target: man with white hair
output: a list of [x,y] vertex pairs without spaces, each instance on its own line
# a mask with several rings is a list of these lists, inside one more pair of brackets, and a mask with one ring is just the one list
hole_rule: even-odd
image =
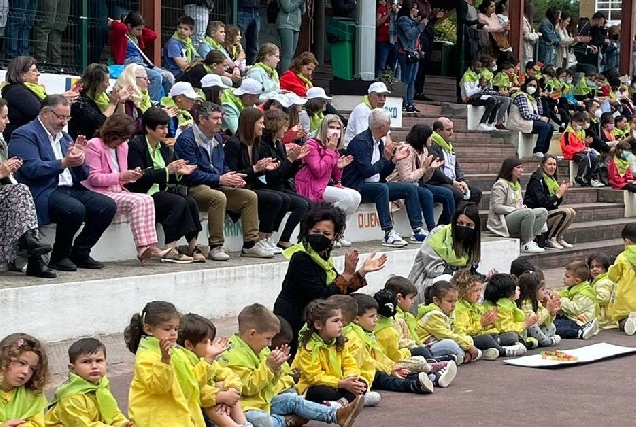
[[360,192],[363,203],[375,203],[381,227],[384,232],[382,245],[390,247],[402,247],[408,244],[394,230],[389,205],[389,201],[404,199],[406,203],[406,208],[413,234],[410,242],[422,242],[428,234],[422,228],[423,223],[417,189],[412,183],[394,182],[387,182],[386,177],[394,170],[396,162],[407,157],[409,152],[407,147],[392,141],[388,134],[391,120],[388,112],[380,108],[375,108],[369,113],[368,128],[354,137],[350,142],[346,150],[346,155],[350,155],[354,158],[353,162],[344,169],[342,177],[342,185]]
[[364,131],[369,127],[369,116],[372,109],[378,108],[383,109],[386,101],[386,96],[391,93],[383,82],[373,82],[368,89],[368,95],[364,96],[363,102],[357,105],[352,111],[349,117],[344,138],[344,146],[347,147],[349,143],[355,136]]

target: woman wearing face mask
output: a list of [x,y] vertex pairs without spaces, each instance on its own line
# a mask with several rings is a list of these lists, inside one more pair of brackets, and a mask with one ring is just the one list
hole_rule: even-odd
[[573,246],[564,240],[563,236],[574,220],[576,216],[576,212],[572,208],[560,206],[563,201],[563,197],[572,184],[565,180],[559,183],[557,172],[557,160],[555,156],[548,154],[541,160],[540,167],[533,173],[528,183],[524,197],[524,202],[528,208],[544,208],[548,210],[547,226],[548,226],[547,238],[545,248],[560,249]]
[[418,291],[413,309],[417,311],[417,305],[424,301],[424,290],[432,285],[435,278],[443,274],[451,274],[455,271],[469,266],[475,268],[480,261],[480,237],[481,223],[477,205],[471,202],[461,202],[457,207],[451,219],[451,224],[439,226],[433,229],[422,245],[417,255],[408,277],[417,287]]
[[549,118],[544,114],[542,104],[535,99],[535,95],[538,96],[539,82],[536,78],[528,77],[525,82],[521,85],[521,89],[512,95],[512,102],[508,119],[508,128],[514,131],[525,133],[532,133],[538,135],[537,141],[533,151],[533,157],[542,158],[549,148],[554,129],[549,123]]
[[346,215],[342,210],[332,205],[321,202],[314,204],[300,223],[299,243],[285,250],[283,254],[289,261],[288,269],[282,284],[282,288],[274,304],[274,313],[286,319],[293,329],[293,339],[290,345],[293,354],[296,350],[298,333],[302,327],[305,307],[315,299],[323,299],[333,295],[352,293],[367,285],[365,277],[368,273],[380,270],[386,265],[387,254],[376,257],[374,252],[367,258],[360,269],[356,270],[360,255],[356,249],[345,255],[344,269],[341,275],[336,271],[331,253],[335,241],[342,236],[346,222]]
[[626,190],[633,193],[636,193],[636,184],[634,181],[634,177],[629,167],[629,159],[632,157],[630,143],[621,140],[614,149],[614,154],[611,159],[608,166],[608,176],[610,184],[614,190]]

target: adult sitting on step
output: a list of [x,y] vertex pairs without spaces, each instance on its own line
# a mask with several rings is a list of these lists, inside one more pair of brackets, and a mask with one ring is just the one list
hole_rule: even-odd
[[516,237],[521,239],[521,252],[528,253],[541,252],[545,250],[539,247],[535,241],[536,236],[540,235],[546,224],[548,212],[545,208],[529,208],[523,204],[523,200],[520,180],[523,172],[522,161],[517,158],[508,158],[503,162],[491,191],[490,204],[487,223],[487,228],[494,233],[503,237]]
[[424,290],[431,285],[436,277],[445,274],[451,274],[455,271],[467,267],[475,267],[480,262],[481,252],[481,239],[480,235],[481,223],[477,204],[469,202],[462,202],[457,207],[451,219],[450,224],[437,227],[432,231],[419,249],[408,277],[414,283],[418,290],[413,310],[417,311],[418,304],[424,302]]
[[342,178],[342,185],[360,191],[362,203],[375,203],[381,228],[384,233],[382,245],[390,247],[402,247],[408,244],[395,231],[389,205],[389,201],[404,199],[406,204],[406,210],[413,233],[410,240],[415,243],[423,241],[426,236],[422,230],[423,224],[417,189],[413,184],[400,182],[387,182],[386,178],[393,172],[396,163],[410,154],[407,146],[400,146],[391,140],[388,135],[391,119],[388,112],[379,108],[371,111],[369,119],[369,128],[355,137],[350,143],[346,150],[346,154],[353,157],[353,162],[344,168]]
[[534,77],[527,77],[525,81],[521,86],[520,90],[512,95],[512,102],[508,119],[508,127],[510,130],[527,134],[538,134],[536,145],[533,150],[533,157],[541,158],[548,152],[554,129],[549,122],[549,118],[543,113],[542,103],[536,101],[534,95],[538,93],[540,86],[539,80]]
[[383,82],[373,82],[368,89],[368,95],[364,96],[363,101],[354,108],[350,114],[344,137],[344,146],[347,147],[349,143],[354,137],[368,128],[368,121],[371,111],[376,108],[384,108],[386,101],[386,96],[391,93]]
[[[23,165],[15,174],[17,181],[26,184],[31,191],[35,203],[39,225],[56,224],[55,240],[48,267],[62,271],[75,271],[77,267],[90,269],[103,268],[104,264],[91,258],[90,251],[111,223],[116,211],[116,204],[110,197],[86,189],[80,182],[88,177],[88,166],[84,165],[86,140],[85,136],[79,136],[75,142],[63,130],[70,118],[70,101],[62,95],[50,95],[43,100],[42,109],[37,119],[22,127],[15,130],[9,148],[9,156],[22,159]],[[82,232],[77,234],[83,223]]]
[[439,159],[444,160],[444,164],[435,170],[428,184],[444,186],[452,190],[455,200],[455,205],[459,204],[463,200],[470,200],[478,205],[482,194],[481,190],[468,184],[462,171],[456,154],[451,143],[451,139],[454,129],[453,121],[445,117],[439,117],[433,124],[432,144],[429,148],[430,154]]

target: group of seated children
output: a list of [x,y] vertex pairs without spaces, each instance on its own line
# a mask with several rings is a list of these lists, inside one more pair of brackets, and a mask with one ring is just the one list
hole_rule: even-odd
[[512,262],[510,274],[492,273],[484,289],[482,278],[467,270],[459,270],[450,281],[438,280],[426,289],[425,302],[414,308],[417,287],[405,277],[393,276],[375,296],[357,293],[315,300],[306,307],[306,324],[299,334],[299,346],[290,364],[292,333],[291,325],[259,303],[246,306],[238,316],[238,332],[229,338],[215,339],[216,330],[211,321],[195,314],[180,315],[172,303],[153,300],[133,318],[123,334],[128,348],[135,354],[134,373],[129,392],[129,417],[124,416],[110,390],[106,369],[106,347],[95,338],[83,338],[69,347],[69,379],[57,389],[49,405],[43,394],[48,368],[47,355],[37,339],[22,333],[11,334],[0,341],[0,423],[4,426],[112,425],[120,427],[203,426],[300,426],[311,420],[351,427],[364,406],[377,406],[382,398],[374,389],[427,395],[450,384],[457,374],[459,364],[523,354],[529,349],[558,345],[562,339],[589,339],[602,329],[619,328],[630,336],[636,332],[636,293],[632,286],[636,278],[636,224],[629,224],[621,231],[626,247],[611,266],[608,257],[597,253],[586,262],[572,262],[565,267],[564,289],[554,292],[546,288],[543,273],[521,257]]

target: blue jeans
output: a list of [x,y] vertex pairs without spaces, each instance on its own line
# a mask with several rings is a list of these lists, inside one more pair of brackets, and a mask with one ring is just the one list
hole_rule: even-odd
[[401,80],[406,86],[406,95],[403,100],[404,106],[408,106],[412,105],[414,96],[414,84],[417,73],[418,65],[420,65],[416,62],[410,62],[406,60],[406,54],[398,52],[398,62],[400,66],[401,70]]
[[240,29],[243,37],[245,53],[246,53],[246,61],[248,65],[254,64],[259,47],[258,41],[261,23],[258,10],[251,11],[239,10],[238,12],[237,25]]
[[432,192],[428,189],[421,186],[417,186],[418,196],[421,208],[426,226],[429,231],[433,229],[436,225],[435,221],[434,208],[434,200]]
[[556,328],[556,334],[560,336],[564,339],[574,339],[579,338],[579,335],[581,328],[576,322],[562,315],[558,315],[554,320],[554,324]]
[[152,101],[160,102],[162,95],[162,87],[163,89],[163,96],[167,96],[174,83],[174,76],[169,71],[161,69],[160,67],[149,68],[141,57],[129,57],[125,59],[124,64],[127,65],[133,63],[141,65],[145,67],[149,80],[148,93]]
[[299,37],[299,31],[295,31],[290,29],[277,29],[278,34],[280,39],[280,61],[279,68],[281,73],[287,71],[292,60],[295,55]]
[[386,68],[390,68],[393,72],[397,59],[397,50],[395,45],[389,42],[377,42],[376,47],[376,77],[380,77]]
[[375,390],[384,390],[398,392],[408,392],[415,393],[418,389],[418,374],[410,374],[405,378],[401,378],[393,376],[381,371],[376,371],[372,386]]
[[444,339],[429,346],[431,351],[435,357],[451,354],[460,355],[464,358],[465,353],[456,342],[451,339]]
[[245,412],[245,416],[248,422],[249,422],[255,427],[286,427],[286,424],[284,416],[278,415],[271,415],[264,411],[260,410],[249,410]]
[[539,135],[538,136],[535,148],[533,150],[534,153],[539,152],[546,154],[549,151],[550,143],[554,130],[553,126],[551,124],[538,120],[533,120],[533,128],[531,133],[535,133]]
[[422,184],[421,186],[427,189],[432,193],[434,203],[441,203],[443,208],[439,219],[438,224],[445,225],[450,223],[452,215],[455,210],[455,201],[453,191],[443,186],[427,184]]
[[277,395],[272,399],[270,413],[277,415],[296,415],[310,420],[314,420],[326,423],[336,423],[336,408],[313,402],[307,400],[303,397],[297,394],[295,390],[291,389]]
[[421,228],[423,223],[418,194],[417,187],[411,183],[392,182],[382,183],[371,183],[365,182],[360,190],[361,198],[363,203],[375,203],[382,231],[387,231],[393,229],[393,224],[389,207],[389,202],[395,200],[404,199],[406,204],[406,209],[411,227],[414,230]]
[[5,59],[9,60],[19,56],[29,56],[29,41],[31,28],[33,27],[39,0],[12,0],[8,13],[4,36],[5,40]]

